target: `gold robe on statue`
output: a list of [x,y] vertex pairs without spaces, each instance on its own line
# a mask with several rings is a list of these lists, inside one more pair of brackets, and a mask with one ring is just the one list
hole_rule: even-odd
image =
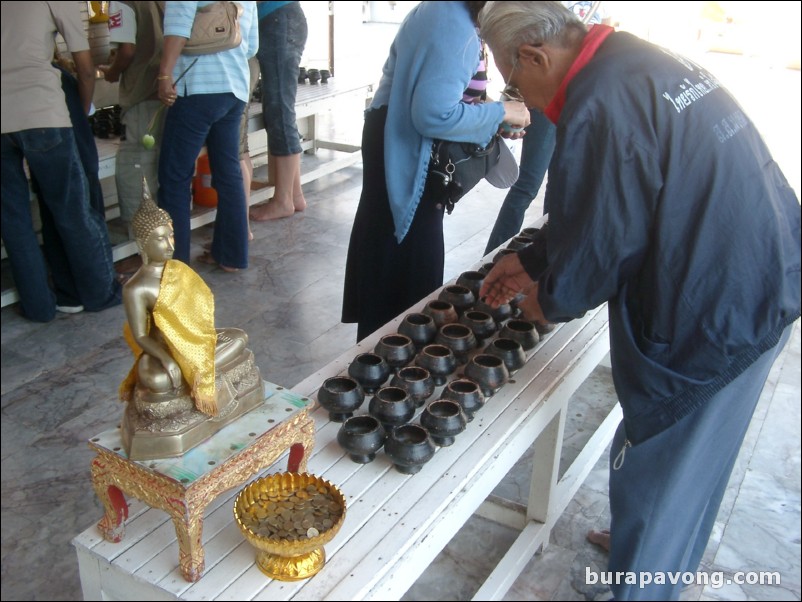
[[[218,411],[215,390],[215,373],[214,360],[217,336],[214,324],[214,298],[212,292],[201,277],[182,261],[168,260],[164,267],[158,298],[152,313],[152,318],[160,331],[173,357],[180,366],[184,379],[190,384],[196,408],[205,414],[215,416]],[[136,358],[134,365],[120,387],[120,398],[124,401],[131,401],[136,383],[136,366],[143,352],[132,336],[128,322],[124,326],[124,335]],[[148,330],[151,325],[149,316]]]

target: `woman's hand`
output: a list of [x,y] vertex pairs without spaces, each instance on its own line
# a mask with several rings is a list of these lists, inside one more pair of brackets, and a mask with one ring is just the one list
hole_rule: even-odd
[[523,138],[526,134],[526,130],[522,128],[518,128],[504,127],[508,124],[503,124],[499,127],[498,134],[505,139],[516,140]]
[[175,103],[176,97],[177,95],[175,87],[173,83],[172,76],[166,76],[160,75],[158,78],[158,98],[165,106],[170,107]]
[[503,102],[504,110],[504,116],[503,123],[508,124],[512,129],[519,128],[525,128],[530,124],[531,120],[530,112],[529,111],[523,102],[509,100]]

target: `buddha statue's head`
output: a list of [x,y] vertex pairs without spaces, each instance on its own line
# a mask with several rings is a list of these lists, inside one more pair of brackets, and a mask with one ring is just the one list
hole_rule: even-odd
[[[160,254],[165,254],[164,244],[158,244],[157,238],[163,240],[169,237],[169,256],[159,259],[168,259],[172,257],[172,244],[173,224],[169,213],[158,207],[152,198],[145,178],[143,178],[143,187],[142,200],[140,206],[132,218],[131,225],[134,237],[144,264],[148,264],[153,257],[155,251]],[[149,251],[149,246],[153,248]]]

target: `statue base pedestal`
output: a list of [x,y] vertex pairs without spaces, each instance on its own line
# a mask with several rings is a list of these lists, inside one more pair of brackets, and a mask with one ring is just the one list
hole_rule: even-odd
[[288,467],[289,472],[304,472],[314,444],[315,423],[308,413],[313,401],[274,384],[263,381],[264,398],[258,406],[229,422],[217,432],[180,456],[134,461],[128,457],[123,444],[123,429],[115,428],[93,437],[88,444],[96,454],[91,467],[93,487],[105,510],[104,516],[97,525],[106,541],[117,542],[123,539],[128,510],[125,494],[135,497],[152,507],[163,510],[169,514],[175,526],[179,549],[179,564],[184,578],[191,583],[200,579],[205,567],[202,533],[204,509],[221,493],[250,481],[289,450]]
[[216,382],[217,398],[227,400],[220,406],[218,416],[209,416],[195,409],[194,403],[187,392],[179,397],[172,395],[168,397],[144,394],[141,390],[135,389],[133,402],[127,404],[121,426],[123,444],[129,459],[139,461],[170,457],[182,455],[223,428],[230,423],[263,402],[265,394],[259,369],[250,350],[246,349],[237,359],[218,371]]

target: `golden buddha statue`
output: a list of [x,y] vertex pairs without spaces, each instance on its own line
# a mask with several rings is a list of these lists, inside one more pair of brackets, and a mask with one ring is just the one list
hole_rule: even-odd
[[137,360],[120,387],[120,398],[128,403],[122,426],[124,446],[130,460],[142,460],[181,455],[239,416],[260,404],[264,398],[263,383],[252,353],[247,347],[248,338],[245,332],[237,328],[216,329],[214,325],[214,299],[211,291],[201,277],[187,265],[171,258],[174,250],[172,221],[168,213],[155,205],[144,179],[142,204],[132,219],[132,230],[144,264],[123,287],[123,302],[127,320],[123,333]]

